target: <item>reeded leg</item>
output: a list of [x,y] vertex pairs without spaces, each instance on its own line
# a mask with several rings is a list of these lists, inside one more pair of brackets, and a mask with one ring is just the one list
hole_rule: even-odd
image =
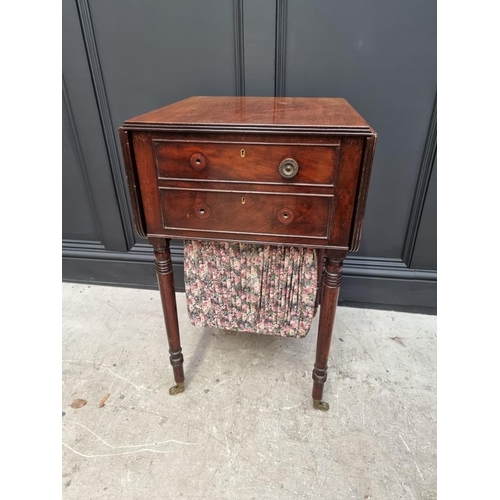
[[316,360],[312,376],[313,380],[313,388],[312,395],[314,408],[326,411],[329,407],[328,403],[322,401],[324,384],[327,379],[327,364],[329,355],[334,322],[341,278],[342,266],[345,257],[345,253],[328,250],[326,254],[326,261],[323,274],[321,303],[317,343]]
[[178,319],[173,275],[171,258],[169,246],[170,240],[157,238],[150,238],[149,241],[154,246],[155,263],[165,322],[169,346],[170,362],[173,368],[175,384],[169,391],[170,395],[174,395],[184,391],[184,384],[183,357],[180,342]]

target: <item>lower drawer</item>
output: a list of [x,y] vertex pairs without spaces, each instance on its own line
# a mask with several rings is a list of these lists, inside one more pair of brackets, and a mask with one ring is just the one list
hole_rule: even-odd
[[329,216],[333,201],[333,195],[305,195],[252,192],[208,191],[160,188],[160,196],[164,229],[181,229],[205,231],[209,233],[217,232],[243,234],[270,235],[281,235],[323,238],[328,238]]

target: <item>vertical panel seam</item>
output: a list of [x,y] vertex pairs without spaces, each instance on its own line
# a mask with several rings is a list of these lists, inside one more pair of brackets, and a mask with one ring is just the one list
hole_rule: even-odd
[[62,90],[65,107],[66,107],[70,125],[71,131],[75,144],[77,156],[84,181],[85,187],[91,208],[92,215],[99,239],[99,243],[102,244],[103,238],[102,228],[95,203],[93,193],[90,182],[87,168],[74,118],[72,109],[65,81],[63,76],[62,81]]
[[245,77],[244,54],[244,29],[243,6],[243,0],[234,0],[234,26],[235,48],[235,66],[236,88],[236,96],[245,96]]
[[437,153],[437,94],[434,102],[423,154],[418,176],[414,197],[411,208],[409,220],[402,253],[402,259],[408,267],[411,267],[411,262],[413,258],[419,228],[431,176],[433,164]]
[[286,46],[287,24],[287,11],[288,5],[287,0],[276,0],[276,17],[275,52],[275,97],[281,97],[285,96],[285,80],[286,58]]
[[89,0],[76,0],[82,33],[84,42],[98,110],[101,122],[103,136],[105,141],[114,186],[126,242],[129,249],[134,245],[135,241],[129,205],[125,188],[125,182],[118,151],[117,144],[112,122],[110,109],[104,82],[104,79],[100,62],[92,19],[90,11]]

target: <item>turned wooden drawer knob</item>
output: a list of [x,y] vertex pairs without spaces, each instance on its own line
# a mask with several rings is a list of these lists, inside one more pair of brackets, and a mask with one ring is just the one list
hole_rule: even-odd
[[191,165],[194,169],[199,171],[204,169],[206,165],[206,159],[204,155],[200,153],[195,153],[191,155],[190,159],[190,163]]
[[205,203],[201,202],[196,204],[194,208],[195,214],[198,218],[203,219],[207,219],[210,215],[210,206]]
[[298,163],[294,159],[290,158],[285,158],[287,159],[282,160],[279,166],[279,171],[282,177],[287,178],[287,179],[292,178],[297,174],[299,167]]
[[292,222],[294,218],[294,213],[291,209],[287,208],[282,208],[278,213],[277,217],[280,222],[286,225]]

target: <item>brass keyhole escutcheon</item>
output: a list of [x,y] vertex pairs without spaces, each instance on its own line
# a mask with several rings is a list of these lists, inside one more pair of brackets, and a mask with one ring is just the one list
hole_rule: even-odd
[[241,157],[245,157],[245,153],[246,155],[245,149],[241,149],[240,152]]
[[245,197],[242,197],[241,199],[241,203],[244,204],[246,203],[246,201]]
[[282,177],[288,179],[292,178],[297,174],[299,167],[298,163],[292,158],[283,159],[279,165],[279,171]]

